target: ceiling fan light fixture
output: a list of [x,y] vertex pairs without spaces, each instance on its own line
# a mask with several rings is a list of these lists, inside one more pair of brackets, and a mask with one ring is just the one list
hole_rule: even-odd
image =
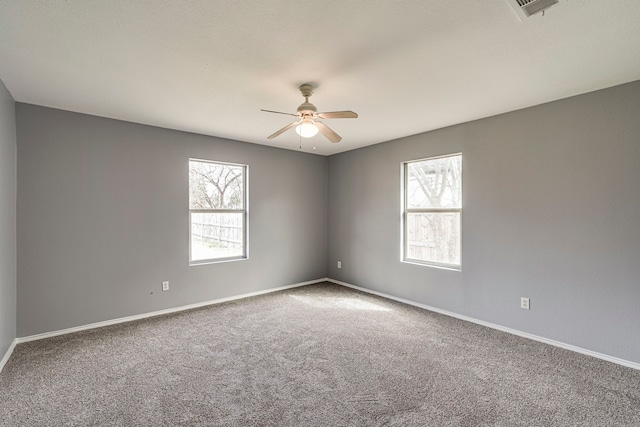
[[305,138],[310,138],[315,136],[318,132],[319,131],[316,125],[312,122],[304,122],[295,127],[296,132],[302,137]]

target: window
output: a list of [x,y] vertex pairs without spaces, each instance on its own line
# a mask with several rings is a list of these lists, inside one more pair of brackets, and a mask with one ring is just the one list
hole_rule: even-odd
[[247,212],[246,187],[247,183],[247,166],[243,165],[196,160],[190,159],[189,164],[189,206],[190,228],[190,263],[195,264],[216,261],[246,258]]
[[461,265],[461,225],[462,203],[462,154],[445,156],[403,163],[404,185],[403,246],[403,260],[413,262],[459,269]]

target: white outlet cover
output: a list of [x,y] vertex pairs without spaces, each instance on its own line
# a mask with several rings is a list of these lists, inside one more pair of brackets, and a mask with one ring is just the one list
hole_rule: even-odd
[[529,298],[521,297],[521,308],[524,309],[529,310],[530,308],[530,300]]
[[162,290],[165,291],[169,290],[169,283],[168,281],[164,281],[163,283],[162,281]]

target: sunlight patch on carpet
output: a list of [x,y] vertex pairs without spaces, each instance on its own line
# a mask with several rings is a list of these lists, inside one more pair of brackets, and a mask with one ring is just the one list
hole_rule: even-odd
[[318,308],[338,308],[354,310],[383,311],[391,311],[391,309],[374,303],[350,297],[323,297],[313,296],[313,297],[302,295],[288,295],[293,299],[311,306]]

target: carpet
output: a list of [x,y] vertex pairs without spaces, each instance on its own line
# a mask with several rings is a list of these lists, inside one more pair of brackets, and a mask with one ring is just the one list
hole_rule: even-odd
[[162,316],[17,345],[0,376],[0,426],[640,426],[640,372],[604,361],[328,283],[322,283]]

